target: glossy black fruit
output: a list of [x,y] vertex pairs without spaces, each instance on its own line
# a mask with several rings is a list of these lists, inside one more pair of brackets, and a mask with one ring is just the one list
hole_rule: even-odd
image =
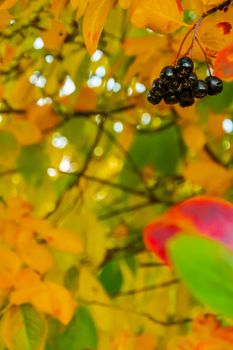
[[147,98],[148,102],[149,102],[154,105],[156,105],[160,103],[162,99],[162,96],[157,95],[157,96],[151,93],[151,91],[150,91],[147,96]]
[[185,88],[193,88],[197,82],[198,80],[197,74],[195,72],[191,72],[193,73],[190,73],[187,77],[182,80],[182,87]]
[[195,101],[194,98],[188,101],[181,101],[180,100],[179,105],[184,108],[187,107],[192,106],[193,105]]
[[178,92],[172,89],[168,89],[168,91],[164,96],[164,101],[166,104],[170,104],[171,105],[175,104],[179,102],[179,96]]
[[188,57],[184,56],[179,59],[176,66],[178,76],[183,78],[188,76],[191,72],[192,73],[194,66],[192,59]]
[[166,93],[167,89],[163,83],[162,83],[161,79],[155,79],[152,85],[151,92],[154,96],[162,96]]
[[176,69],[172,66],[167,66],[163,68],[160,74],[160,79],[161,79],[163,84],[168,85],[172,83],[177,80],[177,74]]
[[203,80],[198,80],[197,84],[195,85],[193,89],[194,95],[197,98],[201,98],[205,97],[208,93],[208,87],[207,83]]
[[178,90],[180,86],[182,81],[180,81],[182,80],[178,78],[172,82],[168,85],[168,87],[174,90]]
[[208,88],[208,94],[212,96],[212,95],[216,95],[222,92],[223,88],[223,84],[222,80],[215,76],[210,76],[205,79],[205,80],[207,84]]
[[180,101],[187,102],[193,100],[193,93],[191,89],[182,89],[180,92]]

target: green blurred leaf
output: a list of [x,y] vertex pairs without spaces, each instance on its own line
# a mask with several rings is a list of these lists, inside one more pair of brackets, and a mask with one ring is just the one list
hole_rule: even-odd
[[99,276],[99,279],[106,291],[109,295],[114,296],[120,291],[123,282],[123,278],[121,270],[118,262],[113,260],[114,261],[108,262],[110,263],[105,264]]
[[1,151],[0,156],[0,165],[4,166],[8,166],[14,163],[20,149],[20,147],[16,139],[13,135],[13,134],[7,131],[1,130],[0,131],[0,147]]
[[31,305],[26,304],[19,307],[14,307],[9,310],[5,315],[3,320],[2,331],[3,339],[8,349],[9,350],[41,350],[44,346],[44,344],[47,332],[47,324],[43,316],[34,309]]
[[34,145],[26,147],[22,149],[20,154],[17,160],[17,165],[19,170],[23,175],[26,181],[30,182],[34,185],[39,185],[42,181],[44,176],[46,175],[48,166],[49,166],[49,161],[47,156],[44,151],[42,146],[40,145]]
[[[145,133],[138,133],[135,137],[134,141],[129,152],[132,159],[139,169],[143,169],[143,167],[147,166],[151,166],[156,170],[154,171],[164,175],[169,174],[175,174],[179,163],[180,158],[182,154],[179,131],[177,127],[171,127],[159,132],[149,134]],[[131,186],[136,184],[139,180],[131,166],[128,162],[126,162],[122,171],[121,178],[123,183]]]
[[225,81],[223,92],[217,96],[209,96],[205,98],[205,100],[200,104],[202,104],[209,107],[210,108],[216,113],[221,113],[230,106],[233,102],[233,97],[232,93],[233,87],[233,83],[226,83]]
[[209,306],[212,310],[225,316],[233,318],[233,253],[217,242],[199,236],[179,235],[180,236],[170,241],[169,246],[170,257],[177,273],[197,299],[204,304]]
[[59,348],[56,347],[57,350],[79,350],[96,349],[98,341],[97,338],[97,333],[94,322],[88,309],[84,307],[79,307],[74,317],[68,326],[65,331],[59,339]]

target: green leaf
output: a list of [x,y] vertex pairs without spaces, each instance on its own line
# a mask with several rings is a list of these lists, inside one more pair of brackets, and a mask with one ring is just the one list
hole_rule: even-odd
[[59,345],[58,350],[78,350],[95,349],[97,346],[97,334],[94,322],[88,309],[84,307],[79,307],[74,317],[59,340]]
[[222,93],[217,96],[210,96],[206,97],[205,102],[204,100],[201,104],[205,103],[204,104],[204,106],[208,106],[212,110],[217,113],[221,113],[225,110],[232,104],[233,100],[232,91],[233,87],[233,83],[226,83],[225,81],[224,86],[223,93]]
[[196,236],[180,235],[169,242],[169,251],[172,263],[174,266],[177,273],[193,294],[200,302],[208,306],[217,313],[233,318],[233,253],[217,242],[202,237]]
[[0,149],[2,150],[0,154],[0,165],[4,166],[9,166],[14,163],[20,149],[20,147],[15,137],[10,132],[2,130],[0,130]]
[[9,350],[39,350],[43,349],[47,332],[47,324],[43,316],[35,310],[32,306],[26,304],[19,307],[12,307],[4,316],[2,326],[2,334],[4,342],[6,346]]
[[[136,136],[129,152],[131,157],[136,165],[138,169],[142,169],[146,166],[151,166],[156,170],[154,171],[164,175],[169,174],[175,174],[179,163],[179,160],[182,154],[179,131],[176,127],[170,127],[170,128],[154,133],[140,133]],[[125,184],[133,186],[139,182],[139,179],[136,175],[134,169],[132,169],[132,165],[126,162],[121,175],[121,181]]]
[[99,279],[106,291],[109,295],[114,296],[120,291],[123,282],[123,278],[121,270],[117,261],[112,261],[106,264],[105,264],[99,276]]
[[33,184],[34,185],[39,185],[42,181],[44,176],[46,175],[49,164],[48,158],[43,149],[40,145],[34,145],[23,148],[17,160],[18,166],[19,171],[22,172],[23,176],[24,176],[25,180]]

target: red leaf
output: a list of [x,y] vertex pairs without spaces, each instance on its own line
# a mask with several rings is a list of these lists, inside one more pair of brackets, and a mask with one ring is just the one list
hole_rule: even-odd
[[224,35],[230,34],[230,33],[232,29],[232,25],[228,22],[221,22],[217,24],[217,27],[222,29],[224,33]]
[[231,45],[226,46],[223,50],[219,52],[216,59],[214,69],[214,75],[216,75],[221,78],[225,80],[233,80],[233,44],[229,44]]
[[216,240],[225,245],[229,248],[233,250],[233,205],[227,201],[215,198],[203,197],[205,196],[192,198],[174,206],[170,209],[164,215],[147,226],[144,231],[144,239],[146,246],[163,260],[163,261],[168,262],[166,250],[166,242],[176,234],[182,231],[193,234],[200,234]]
[[183,12],[183,7],[180,1],[181,0],[176,0],[176,1],[178,8],[179,12]]

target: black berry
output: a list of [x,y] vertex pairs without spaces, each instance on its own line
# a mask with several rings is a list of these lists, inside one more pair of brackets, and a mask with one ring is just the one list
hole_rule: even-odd
[[208,88],[208,94],[212,96],[212,95],[216,95],[222,92],[223,88],[223,84],[222,80],[215,76],[210,76],[205,79],[205,80],[207,84]]
[[205,97],[208,93],[208,88],[207,83],[203,80],[198,80],[197,84],[195,85],[193,90],[194,94],[195,97],[197,98],[201,98]]
[[152,85],[151,92],[151,93],[156,96],[158,96],[156,95],[162,96],[166,93],[167,89],[164,85],[160,79],[156,79],[156,81],[155,79]]
[[182,89],[180,92],[180,101],[186,102],[189,101],[193,100],[193,93],[191,89]]
[[160,79],[161,79],[163,84],[168,85],[172,83],[177,79],[177,75],[176,70],[173,66],[167,66],[163,68],[160,74]]
[[189,101],[180,101],[179,104],[180,106],[184,108],[184,107],[188,107],[193,105],[195,101],[194,98]]
[[147,99],[151,104],[155,105],[160,103],[162,99],[162,96],[157,95],[157,96],[151,93],[151,91],[150,91],[147,96]]
[[183,79],[182,83],[182,87],[185,88],[193,88],[197,82],[198,80],[197,74],[195,72],[191,72],[193,73],[190,73],[187,77]]
[[179,95],[177,91],[172,89],[168,89],[168,91],[164,96],[164,101],[166,104],[170,104],[171,105],[175,104],[179,102]]
[[169,88],[173,89],[174,90],[178,90],[181,84],[181,80],[177,78],[177,79],[172,82],[169,84]]
[[191,59],[188,57],[184,56],[179,59],[176,66],[178,76],[184,78],[182,77],[186,77],[191,73],[192,73],[194,66],[192,59]]

